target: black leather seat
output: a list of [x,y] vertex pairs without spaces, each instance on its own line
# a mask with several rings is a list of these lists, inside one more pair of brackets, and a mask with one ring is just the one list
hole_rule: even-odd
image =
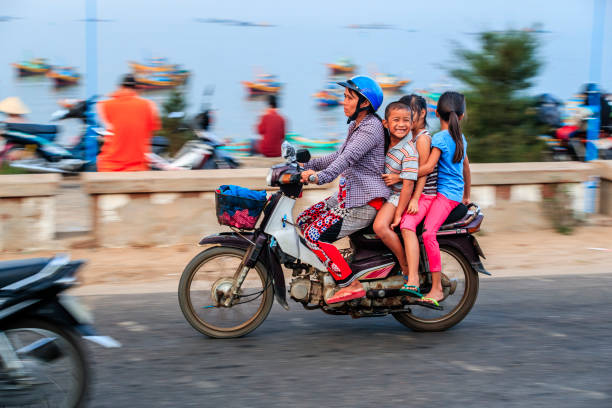
[[5,261],[0,262],[0,290],[6,286],[26,278],[37,273],[47,265],[51,259],[48,258],[34,258],[32,259]]
[[52,140],[58,132],[58,126],[54,125],[50,125],[27,123],[6,123],[7,130],[10,130],[39,136],[47,139]]

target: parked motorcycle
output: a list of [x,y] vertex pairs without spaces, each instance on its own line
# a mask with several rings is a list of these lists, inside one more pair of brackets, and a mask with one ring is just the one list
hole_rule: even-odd
[[[194,257],[182,273],[178,293],[180,306],[185,319],[198,331],[213,338],[230,338],[243,336],[257,328],[267,317],[274,299],[287,310],[285,279],[281,265],[293,271],[289,289],[290,297],[308,310],[320,309],[325,313],[358,317],[378,317],[390,314],[405,326],[418,331],[441,331],[458,324],[469,312],[476,300],[479,284],[478,273],[488,274],[480,259],[484,255],[473,233],[479,230],[483,215],[476,205],[461,206],[452,213],[438,233],[442,262],[442,283],[445,295],[442,310],[433,310],[425,307],[415,299],[403,295],[399,290],[404,282],[399,265],[393,254],[374,233],[371,226],[349,236],[351,247],[342,254],[366,290],[366,297],[345,302],[330,304],[326,302],[340,289],[326,267],[308,247],[297,231],[292,216],[293,208],[303,189],[299,176],[303,170],[299,164],[310,160],[310,154],[306,149],[297,152],[285,142],[283,146],[283,156],[288,162],[271,167],[267,179],[267,185],[281,188],[269,197],[262,211],[263,218],[254,231],[234,228],[234,232],[226,232],[204,237],[198,244],[209,247]],[[431,275],[422,241],[419,237],[421,293],[427,293],[431,287]],[[217,211],[218,218],[224,224],[233,225],[221,216]],[[217,209],[223,197],[217,194]],[[245,218],[250,212],[240,214],[235,212]]]
[[[188,141],[184,144],[174,157],[170,158],[165,158],[158,152],[153,151],[147,155],[150,161],[150,166],[152,170],[188,170],[211,169],[226,169],[237,168],[241,165],[237,160],[220,149],[223,144],[215,135],[207,130],[211,122],[209,110],[205,110],[194,119],[192,124],[186,122],[181,124],[180,130],[193,132],[196,138]],[[180,118],[184,116],[183,112],[170,113],[171,118]]]
[[[81,100],[65,103],[64,108],[53,113],[52,121],[60,121],[68,119],[77,119],[82,122],[83,128],[75,143],[70,147],[61,146],[56,140],[59,126],[53,125],[10,123],[5,123],[0,126],[0,138],[5,139],[0,145],[0,162],[5,161],[12,167],[32,172],[41,172],[70,173],[96,170],[96,159],[106,136],[112,136],[112,133],[100,126],[96,119],[95,110],[96,97],[85,100]],[[166,138],[161,136],[154,136],[151,142],[151,148],[152,154],[160,154],[167,150],[168,142]]]
[[58,127],[54,125],[26,124],[18,123],[4,123],[0,128],[0,135],[4,140],[4,146],[0,150],[0,161],[8,162],[10,166],[31,172],[45,172],[68,173],[83,171],[95,170],[95,162],[98,151],[98,140],[106,134],[105,130],[99,126],[95,118],[94,108],[96,101],[95,97],[87,100],[79,101],[66,105],[64,109],[55,112],[52,117],[53,120],[62,120],[73,118],[81,120],[83,124],[83,131],[74,145],[70,147],[60,145],[56,140]]
[[96,335],[91,314],[76,298],[61,293],[76,284],[76,271],[83,265],[83,261],[70,261],[67,256],[57,256],[51,259],[41,258],[0,262],[0,406],[44,406],[75,407],[82,406],[87,396],[90,378],[86,352],[81,337],[104,347],[120,347],[119,343],[110,337]]

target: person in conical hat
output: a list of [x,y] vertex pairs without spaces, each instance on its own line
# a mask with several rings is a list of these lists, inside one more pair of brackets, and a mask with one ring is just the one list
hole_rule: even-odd
[[17,97],[8,97],[1,101],[0,102],[0,112],[4,113],[8,116],[3,122],[22,123],[27,122],[23,116],[31,112],[24,103]]

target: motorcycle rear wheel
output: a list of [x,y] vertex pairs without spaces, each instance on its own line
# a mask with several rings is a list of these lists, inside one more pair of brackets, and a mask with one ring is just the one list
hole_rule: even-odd
[[48,321],[40,319],[27,319],[13,322],[2,328],[15,350],[25,350],[42,342],[51,340],[51,346],[44,346],[24,355],[18,351],[18,355],[30,378],[25,380],[26,384],[11,385],[11,378],[4,371],[0,386],[0,406],[35,407],[39,406],[52,407],[81,407],[85,405],[90,377],[85,350],[81,340],[73,332]]
[[[417,306],[412,306],[412,312],[393,313],[393,317],[401,323],[414,331],[423,332],[433,332],[446,330],[454,326],[463,320],[467,315],[475,303],[478,294],[479,282],[478,274],[474,271],[469,263],[461,253],[452,248],[440,247],[442,259],[442,265],[443,273],[445,270],[445,259],[456,264],[460,270],[464,280],[462,286],[464,288],[463,293],[454,306],[447,310],[449,302],[443,302],[439,303],[446,309],[440,312],[434,311]],[[422,313],[425,309],[427,313]],[[455,295],[450,295],[446,300],[450,297]]]
[[257,328],[268,316],[274,300],[274,291],[271,279],[268,275],[265,267],[260,261],[249,270],[239,293],[240,297],[236,299],[231,307],[216,305],[215,298],[222,288],[226,290],[233,285],[242,267],[242,260],[246,252],[244,249],[225,247],[212,247],[200,253],[185,267],[180,280],[178,293],[180,306],[184,316],[194,329],[212,338],[234,338],[244,336]]

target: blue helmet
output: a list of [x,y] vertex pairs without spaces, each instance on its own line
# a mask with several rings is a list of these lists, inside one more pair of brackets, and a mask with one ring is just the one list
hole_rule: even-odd
[[[383,92],[379,84],[371,78],[367,76],[359,75],[360,76],[355,76],[345,82],[338,82],[338,84],[344,87],[355,91],[369,101],[374,111],[376,111],[382,105],[383,99]],[[358,110],[360,110],[358,106]]]

